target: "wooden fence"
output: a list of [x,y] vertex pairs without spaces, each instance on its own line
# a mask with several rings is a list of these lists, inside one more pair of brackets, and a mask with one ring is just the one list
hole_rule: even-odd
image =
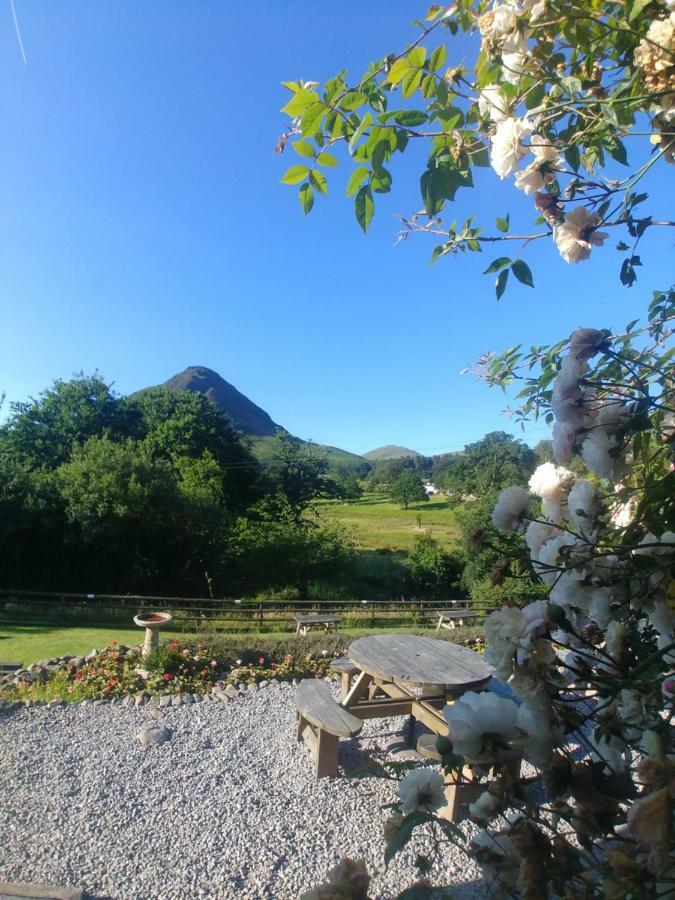
[[[134,615],[141,611],[160,610],[171,613],[173,620],[169,628],[175,631],[204,632],[288,631],[294,627],[294,616],[317,613],[340,615],[342,627],[424,627],[435,623],[440,609],[467,606],[465,601],[403,599],[396,601],[363,600],[297,601],[290,603],[271,601],[260,602],[233,598],[222,599],[34,591],[0,589],[0,621],[9,624],[51,625],[55,624],[82,625],[110,624],[131,626]],[[490,610],[472,609],[477,622]]]

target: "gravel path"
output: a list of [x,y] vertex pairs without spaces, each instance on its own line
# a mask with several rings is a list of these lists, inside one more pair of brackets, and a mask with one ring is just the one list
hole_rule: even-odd
[[[281,684],[268,687],[230,703],[210,702],[158,710],[72,704],[63,708],[29,708],[0,712],[0,836],[0,880],[71,884],[115,900],[189,900],[196,898],[237,898],[243,900],[292,900],[319,882],[342,856],[364,857],[372,876],[371,897],[386,900],[416,879],[413,861],[427,841],[418,837],[384,872],[383,804],[395,800],[395,784],[375,777],[354,777],[354,770],[372,753],[382,751],[401,735],[404,719],[367,721],[358,740],[340,743],[340,761],[348,777],[315,781],[309,751],[295,741],[294,688]],[[433,883],[458,885],[453,897],[464,900],[488,896],[479,871],[459,850],[445,850],[442,865],[431,873]],[[136,736],[141,727],[153,721],[153,715],[174,730],[173,739],[161,746],[142,748]],[[468,834],[474,827],[466,822],[462,829]]]

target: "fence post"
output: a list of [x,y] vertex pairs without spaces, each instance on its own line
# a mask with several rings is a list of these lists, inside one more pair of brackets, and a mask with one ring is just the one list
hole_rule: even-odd
[[259,624],[260,630],[262,630],[263,624],[263,604],[261,601],[259,604]]

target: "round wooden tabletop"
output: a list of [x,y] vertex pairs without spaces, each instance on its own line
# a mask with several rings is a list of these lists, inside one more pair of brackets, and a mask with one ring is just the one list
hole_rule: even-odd
[[348,653],[350,660],[361,670],[374,677],[403,682],[413,685],[435,685],[466,689],[483,685],[489,680],[494,671],[477,653],[447,641],[406,634],[391,634],[359,638],[349,646]]

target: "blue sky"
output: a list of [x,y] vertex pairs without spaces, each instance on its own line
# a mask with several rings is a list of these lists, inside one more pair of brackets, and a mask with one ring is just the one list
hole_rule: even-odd
[[[329,198],[319,198],[310,217],[302,215],[294,190],[277,183],[295,154],[271,152],[284,125],[282,79],[326,79],[345,66],[356,76],[379,54],[401,49],[425,3],[344,0],[333,6],[290,0],[253,4],[239,0],[107,0],[14,0],[29,64],[22,63],[8,4],[0,8],[0,108],[2,112],[0,232],[1,387],[10,402],[36,395],[55,379],[98,370],[121,394],[160,382],[189,365],[205,365],[219,372],[294,434],[358,452],[395,442],[429,453],[455,449],[509,423],[500,414],[506,398],[458,372],[483,351],[556,340],[579,325],[617,328],[641,314],[653,289],[666,287],[672,279],[672,234],[655,234],[642,248],[641,281],[628,291],[617,282],[620,258],[611,241],[586,264],[567,266],[547,242],[527,251],[537,289],[515,285],[497,305],[489,278],[480,275],[497,251],[427,265],[432,245],[420,235],[394,247],[397,214],[417,209],[420,154],[414,151],[393,164],[394,191],[380,202],[368,237],[359,230],[344,191],[349,165],[330,171]],[[531,203],[489,172],[481,172],[476,190],[458,196],[457,219],[476,211],[487,219],[510,212],[516,226],[531,228]],[[657,195],[649,211],[669,217],[675,170],[662,164],[650,185]],[[537,424],[526,435],[532,443],[547,433]],[[468,48],[459,43],[448,56],[458,61]],[[630,147],[643,154],[645,138],[633,138]]]

